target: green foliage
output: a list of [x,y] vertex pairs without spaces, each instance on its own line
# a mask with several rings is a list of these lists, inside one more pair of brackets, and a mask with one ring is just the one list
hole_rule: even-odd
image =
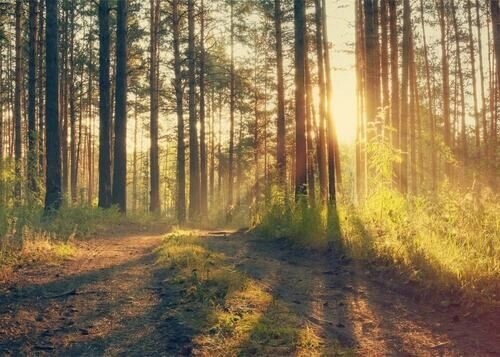
[[329,242],[338,237],[338,225],[334,213],[335,209],[328,209],[321,205],[309,205],[306,199],[304,198],[295,203],[283,198],[281,195],[277,194],[272,196],[271,202],[263,208],[263,213],[257,216],[256,224],[256,228],[258,232],[267,237],[276,238],[286,238],[304,247],[319,248],[325,248]]
[[[465,192],[454,190],[445,183],[433,198],[418,196],[406,197],[391,189],[387,180],[385,185],[380,185],[359,206],[340,200],[337,211],[318,206],[310,206],[304,201],[292,203],[279,197],[272,200],[259,216],[255,230],[268,238],[286,238],[304,247],[324,248],[332,245],[356,258],[372,263],[384,264],[404,272],[409,279],[429,288],[445,292],[459,292],[471,298],[495,300],[500,288],[500,200],[490,192]],[[385,160],[378,160],[381,166],[387,165]]]

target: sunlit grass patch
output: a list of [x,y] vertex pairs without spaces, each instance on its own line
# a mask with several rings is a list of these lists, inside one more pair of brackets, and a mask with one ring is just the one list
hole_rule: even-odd
[[196,231],[176,230],[166,236],[161,247],[157,249],[157,263],[174,272],[168,283],[182,292],[182,304],[170,311],[173,315],[198,333],[193,340],[197,349],[206,354],[215,355],[284,355],[297,354],[305,356],[319,355],[325,343],[285,302],[273,296],[266,285],[249,277],[233,267],[228,257],[221,253],[212,250],[208,239]]

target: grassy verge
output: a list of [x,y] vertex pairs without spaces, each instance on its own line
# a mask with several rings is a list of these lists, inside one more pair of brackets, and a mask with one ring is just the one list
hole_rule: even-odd
[[37,208],[17,207],[19,208],[4,209],[0,208],[0,269],[25,261],[35,261],[59,259],[66,259],[72,257],[77,252],[73,242],[78,239],[82,239],[96,235],[109,235],[115,232],[119,233],[149,230],[167,223],[165,219],[147,215],[132,214],[122,215],[115,209],[104,210],[90,207],[66,207],[62,209],[54,216],[49,219],[43,218],[43,211]]
[[337,346],[326,346],[322,338],[299,317],[291,311],[285,303],[268,292],[264,284],[252,279],[236,269],[224,254],[212,250],[206,238],[202,237],[195,231],[176,231],[166,236],[163,244],[157,251],[158,263],[173,272],[168,283],[180,292],[181,300],[178,305],[172,308],[170,317],[181,321],[196,333],[194,340],[194,348],[211,355],[297,355],[301,356],[336,355]]
[[286,237],[306,247],[323,247],[332,246],[370,264],[381,264],[403,273],[407,279],[431,290],[451,294],[459,294],[471,299],[492,302],[498,301],[500,286],[500,205],[495,197],[485,195],[479,199],[474,199],[477,195],[464,194],[447,189],[432,199],[417,197],[406,199],[396,192],[381,189],[357,207],[347,203],[339,203],[338,208],[338,220],[328,219],[324,209],[302,205],[290,205],[279,203],[271,205],[262,216],[257,229],[266,237]]

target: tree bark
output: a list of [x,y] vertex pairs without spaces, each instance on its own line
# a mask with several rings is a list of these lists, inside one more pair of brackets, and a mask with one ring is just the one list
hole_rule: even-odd
[[282,19],[281,0],[275,0],[274,7],[274,15],[276,50],[277,72],[277,97],[278,105],[277,109],[278,113],[277,118],[277,165],[280,184],[282,188],[286,188],[286,147],[285,143],[286,139],[286,126],[285,109],[284,86],[283,61],[282,36]]
[[208,190],[207,161],[206,138],[206,129],[205,116],[206,118],[205,99],[206,86],[205,77],[206,73],[205,52],[205,13],[204,1],[201,0],[200,9],[200,74],[199,83],[200,89],[200,104],[199,102],[200,110],[200,173],[201,177],[200,182],[200,203],[201,217],[203,220],[207,220],[208,210]]
[[46,163],[47,167],[46,172],[46,189],[44,210],[45,214],[49,214],[53,211],[59,209],[62,203],[62,188],[59,125],[59,114],[58,97],[59,93],[58,70],[58,31],[57,8],[57,0],[46,0],[46,32],[45,36],[46,40],[46,105],[45,113],[46,123]]
[[118,2],[117,13],[116,57],[116,69],[115,112],[114,129],[115,133],[114,146],[113,180],[112,197],[113,204],[117,204],[121,212],[126,212],[127,164],[126,138],[127,134],[127,38],[127,24],[128,0],[122,0]]
[[38,168],[37,145],[37,135],[38,137],[36,122],[36,82],[37,58],[36,54],[37,38],[37,17],[38,5],[36,0],[29,0],[29,18],[28,65],[28,187],[30,195],[35,195],[38,191]]
[[15,184],[14,191],[17,202],[19,205],[21,202],[22,184],[22,139],[22,105],[21,101],[23,73],[22,72],[23,54],[22,31],[22,9],[23,11],[22,0],[16,0],[15,9],[15,79],[14,102],[14,150],[15,172]]
[[150,7],[150,79],[150,138],[151,142],[150,151],[150,211],[154,213],[159,212],[160,208],[159,175],[159,159],[158,136],[158,112],[159,102],[158,73],[158,59],[159,57],[158,40],[160,9],[160,1],[156,0],[150,0]]
[[306,30],[305,21],[305,0],[294,0],[294,20],[295,42],[295,111],[296,133],[296,153],[295,157],[296,161],[295,174],[295,193],[296,201],[307,194],[307,160],[305,110],[305,34]]
[[98,205],[102,208],[109,208],[111,205],[111,129],[110,103],[110,41],[109,18],[109,2],[106,0],[100,0],[98,8],[99,28],[99,40],[100,44],[99,53],[99,116],[100,120],[99,133],[99,198]]
[[185,154],[184,131],[183,106],[183,90],[180,53],[180,29],[179,0],[173,0],[172,3],[173,29],[172,27],[173,35],[174,65],[174,71],[175,75],[174,82],[176,101],[177,129],[177,178],[176,176],[177,186],[176,205],[177,219],[180,224],[185,223],[186,217],[185,176]]
[[197,125],[196,110],[196,79],[195,72],[196,68],[195,39],[195,25],[194,0],[188,0],[188,59],[189,111],[189,154],[190,158],[189,163],[190,172],[189,197],[189,219],[193,221],[200,219],[200,174],[199,167],[200,167]]

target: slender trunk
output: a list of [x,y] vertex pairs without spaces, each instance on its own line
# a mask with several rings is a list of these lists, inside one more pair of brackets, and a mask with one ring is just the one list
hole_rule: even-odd
[[[392,146],[393,150],[398,151],[401,145],[400,140],[400,99],[399,66],[398,41],[397,18],[397,5],[396,0],[389,0],[390,37],[391,57],[390,63],[391,71],[391,115],[392,137]],[[400,164],[396,161],[393,166],[394,177],[396,183],[395,187],[399,187],[400,175]]]
[[278,99],[277,132],[277,163],[279,180],[282,188],[286,188],[286,148],[285,144],[286,136],[285,106],[284,91],[283,55],[282,44],[282,29],[281,27],[282,19],[281,0],[275,0],[274,9],[274,20],[275,26],[276,48],[277,72],[277,93]]
[[59,118],[58,96],[59,92],[58,71],[58,37],[57,0],[46,0],[46,32],[45,36],[46,42],[46,105],[45,109],[46,127],[46,175],[45,213],[50,214],[52,210],[57,210],[61,206],[62,200],[61,164],[60,151]]
[[430,147],[431,151],[431,185],[432,191],[436,191],[437,181],[437,164],[436,145],[435,132],[436,124],[435,126],[434,101],[434,97],[432,92],[432,88],[428,52],[426,37],[424,17],[424,5],[423,0],[420,0],[420,9],[423,43],[425,65],[426,81],[426,85],[428,100],[429,121],[430,133],[430,139],[431,143]]
[[189,219],[192,221],[198,220],[200,215],[200,193],[199,148],[197,128],[196,105],[196,83],[195,68],[196,64],[195,43],[195,37],[194,0],[188,0],[188,59],[189,111],[189,154],[190,158],[189,163],[190,173],[189,196]]
[[110,98],[110,55],[109,2],[106,0],[100,0],[98,9],[99,27],[99,40],[100,44],[99,53],[99,115],[100,119],[99,134],[99,199],[98,206],[104,208],[109,208],[111,205],[111,133]]
[[482,45],[482,32],[481,28],[480,7],[480,1],[476,0],[475,4],[476,8],[476,21],[477,37],[477,41],[479,60],[480,83],[481,95],[481,113],[483,136],[483,153],[484,157],[488,157],[488,136],[486,112],[487,104],[486,105],[485,85],[484,64],[483,60]]
[[208,187],[206,142],[206,127],[205,119],[206,115],[205,110],[205,71],[206,73],[205,64],[205,26],[204,1],[202,0],[200,10],[201,14],[200,33],[200,76],[199,80],[200,92],[200,138],[200,172],[201,176],[200,183],[200,202],[201,218],[206,220],[208,213]]
[[326,127],[327,115],[326,111],[327,105],[326,101],[328,100],[326,90],[324,65],[323,36],[322,15],[321,0],[315,0],[315,23],[316,27],[315,34],[317,56],[318,72],[318,87],[320,95],[319,98],[319,120],[318,143],[318,170],[320,190],[320,195],[323,202],[326,202],[328,194],[328,182],[327,178],[328,174],[327,168],[326,147]]
[[[465,94],[464,81],[462,69],[461,49],[460,44],[460,34],[457,20],[456,11],[454,0],[451,0],[451,4],[452,18],[455,36],[456,55],[457,61],[459,82],[461,111],[460,112],[460,152],[463,163],[466,168],[467,165],[467,140],[466,136],[465,111]],[[464,173],[465,175],[465,168]]]
[[306,138],[305,107],[305,36],[306,29],[305,22],[305,0],[294,0],[294,19],[295,41],[295,113],[296,135],[295,192],[296,201],[307,194],[307,157]]
[[36,79],[37,59],[36,55],[37,35],[37,12],[38,8],[36,0],[29,0],[29,45],[28,54],[29,58],[28,63],[28,186],[30,195],[36,195],[38,188],[37,180],[38,176],[37,158],[37,135],[38,137],[36,122]]
[[306,93],[306,127],[307,161],[307,178],[309,202],[313,206],[316,202],[316,194],[314,165],[315,159],[314,151],[313,128],[313,110],[312,87],[308,55],[306,52],[305,59],[305,71]]
[[117,13],[116,53],[116,74],[115,83],[116,87],[115,94],[115,112],[114,129],[115,133],[114,148],[113,179],[112,198],[112,202],[118,205],[121,212],[126,212],[126,188],[127,184],[126,180],[127,164],[126,146],[127,124],[127,22],[128,0],[122,0],[118,2]]
[[70,32],[69,55],[69,67],[70,65],[68,86],[69,86],[70,134],[70,180],[71,202],[74,204],[77,200],[77,171],[78,173],[77,164],[76,128],[75,89],[75,64],[74,51],[75,29],[75,5],[71,5],[70,16]]
[[335,204],[336,200],[336,183],[340,184],[342,183],[341,178],[340,153],[335,125],[331,106],[333,102],[331,77],[330,60],[326,13],[326,0],[322,0],[322,16],[324,61],[326,93],[327,135],[327,147],[328,155],[327,160],[328,164],[329,198],[329,204]]
[[16,0],[15,9],[15,80],[14,103],[14,148],[15,170],[15,177],[16,177],[14,190],[17,204],[21,204],[22,170],[22,110],[21,106],[22,84],[23,76],[22,72],[23,54],[22,31],[22,0]]
[[44,12],[45,4],[43,0],[38,0],[38,47],[37,51],[38,61],[37,66],[38,64],[38,133],[37,137],[38,153],[38,166],[39,170],[38,174],[40,178],[44,177],[45,173],[44,137],[44,90],[44,86],[43,82],[44,76],[43,69],[44,47]]
[[[230,45],[231,49],[230,70],[230,128],[229,149],[228,186],[228,211],[232,211],[233,201],[233,187],[234,181],[233,172],[234,150],[234,123],[235,101],[235,75],[234,52],[234,39],[235,35],[234,16],[234,0],[230,0]],[[230,219],[230,214],[228,214],[228,218]]]
[[172,3],[173,29],[172,27],[173,35],[174,65],[175,76],[174,81],[176,101],[177,129],[177,168],[176,172],[177,190],[176,205],[177,219],[180,224],[185,223],[186,217],[185,160],[184,126],[183,111],[183,87],[181,63],[180,52],[180,29],[179,0],[173,0]]
[[480,127],[479,116],[478,101],[476,69],[476,60],[475,49],[472,20],[472,4],[471,0],[467,0],[467,14],[469,42],[468,46],[469,48],[471,63],[471,69],[473,97],[474,111],[475,127],[475,144],[477,153],[477,157],[479,160],[480,156],[481,147],[480,140]]
[[150,143],[150,186],[150,211],[154,213],[158,213],[160,209],[159,174],[159,159],[158,136],[158,106],[159,108],[158,67],[159,49],[158,40],[160,9],[160,1],[156,0],[150,0],[150,79]]
[[[447,148],[451,150],[451,143],[450,112],[449,113],[450,104],[449,69],[447,48],[446,23],[446,18],[444,0],[441,0],[438,6],[439,10],[439,17],[441,36],[441,59],[442,81],[442,91],[443,99],[442,97],[444,129],[444,143]],[[451,174],[451,166],[447,159],[445,165],[445,172],[447,177],[450,178]]]
[[402,78],[401,101],[401,125],[400,129],[401,141],[401,154],[400,189],[403,194],[407,194],[408,190],[408,128],[409,110],[408,106],[409,92],[409,79],[410,57],[411,35],[411,12],[409,0],[404,0],[403,5],[403,36],[402,59]]

